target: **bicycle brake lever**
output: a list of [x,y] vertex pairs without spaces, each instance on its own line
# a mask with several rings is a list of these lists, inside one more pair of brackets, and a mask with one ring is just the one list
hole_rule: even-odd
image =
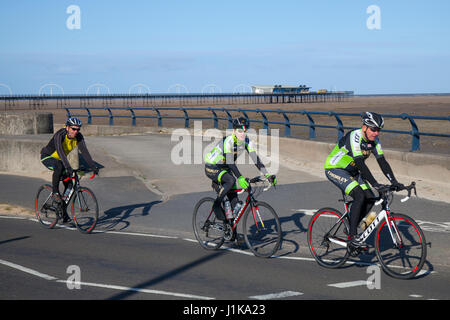
[[385,200],[381,199],[377,201],[376,201],[374,205],[378,205],[382,203],[382,202]]

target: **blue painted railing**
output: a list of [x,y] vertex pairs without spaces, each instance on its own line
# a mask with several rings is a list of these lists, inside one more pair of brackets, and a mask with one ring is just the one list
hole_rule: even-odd
[[[284,137],[291,137],[291,126],[300,126],[309,128],[309,138],[313,140],[316,136],[316,128],[328,128],[337,130],[337,139],[339,140],[344,134],[344,130],[355,129],[355,127],[344,126],[341,116],[361,117],[361,113],[340,113],[331,111],[327,112],[298,111],[280,110],[271,110],[232,108],[194,108],[146,107],[64,107],[68,117],[74,116],[79,117],[87,117],[87,123],[92,124],[92,118],[109,118],[109,125],[114,125],[114,118],[127,118],[131,119],[131,125],[136,126],[137,119],[157,119],[159,128],[163,126],[163,119],[175,119],[184,120],[185,124],[185,128],[190,128],[190,120],[213,120],[213,128],[218,128],[219,121],[228,121],[228,128],[232,128],[232,116],[230,112],[239,112],[252,123],[262,123],[264,129],[269,129],[270,124],[284,125]],[[416,151],[420,149],[420,136],[429,136],[450,138],[450,134],[427,132],[421,132],[415,121],[416,119],[425,120],[431,120],[450,121],[450,116],[445,117],[423,116],[415,116],[404,113],[399,115],[381,114],[386,118],[396,118],[404,120],[408,120],[411,126],[411,131],[392,130],[386,129],[382,130],[385,132],[411,135],[412,139],[411,147],[411,151]],[[336,125],[317,124],[312,116],[325,115],[332,117],[336,120]],[[289,117],[293,115],[305,115],[308,119],[308,123],[292,122]],[[210,112],[212,116],[197,116],[189,115],[188,111],[201,111]],[[270,114],[282,115],[285,121],[275,121],[267,119]],[[160,111],[179,111],[183,114],[179,116],[167,115],[162,115]],[[139,110],[152,111],[154,115],[136,115],[135,111]],[[125,110],[129,111],[129,115],[114,115],[112,111]],[[69,110],[84,110],[87,114],[74,114]],[[108,114],[92,114],[91,110],[103,110]],[[256,119],[247,115],[250,113],[260,114],[261,119]],[[226,117],[218,116],[218,112],[226,114]]]

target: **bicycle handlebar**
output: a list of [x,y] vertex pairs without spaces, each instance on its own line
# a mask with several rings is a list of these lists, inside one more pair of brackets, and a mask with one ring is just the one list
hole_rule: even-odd
[[[71,180],[69,179],[75,180],[75,177],[68,177],[63,180],[65,182]],[[89,178],[89,179],[93,179],[96,175],[94,172]],[[83,171],[81,170],[74,170],[75,174],[77,172]]]
[[[259,182],[264,182],[263,176],[256,176],[258,177],[250,178],[252,179],[246,178],[246,181],[250,184],[251,184]],[[268,187],[263,188],[263,190],[264,192],[270,189],[272,185],[272,184],[269,183]],[[241,190],[236,193],[239,194],[243,193],[246,189],[242,188]]]
[[411,193],[413,189],[414,191],[415,196],[417,196],[416,186],[416,182],[412,182],[409,186],[405,186],[402,188],[398,188],[394,186],[390,185],[385,185],[378,189],[378,191],[380,194],[379,200],[375,201],[375,205],[377,205],[381,204],[384,200],[387,194],[387,193],[396,191],[397,192],[405,190],[407,190],[408,194],[408,195],[399,201],[404,202],[408,201],[411,196]]

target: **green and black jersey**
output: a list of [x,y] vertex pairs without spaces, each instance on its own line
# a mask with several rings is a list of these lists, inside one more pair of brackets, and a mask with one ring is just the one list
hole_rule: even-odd
[[324,167],[326,169],[332,169],[337,168],[344,169],[351,173],[358,174],[358,169],[355,164],[355,159],[359,157],[365,160],[373,153],[377,159],[384,155],[381,145],[378,138],[374,141],[369,141],[365,139],[361,129],[358,129],[347,133],[338,143],[327,158]]
[[231,169],[231,170],[236,177],[240,177],[241,175],[235,163],[238,156],[245,150],[248,152],[250,157],[256,165],[259,170],[264,174],[267,174],[267,171],[257,155],[255,149],[253,142],[247,137],[242,141],[236,138],[237,137],[233,134],[224,138],[206,155],[204,159],[207,166],[214,167],[218,169],[225,170]]
[[340,139],[338,143],[326,159],[324,167],[325,170],[338,169],[346,170],[351,176],[355,176],[361,174],[363,179],[368,181],[373,186],[378,184],[377,182],[367,167],[364,161],[373,153],[376,158],[379,165],[383,172],[390,182],[396,181],[391,168],[385,159],[381,144],[378,138],[374,141],[370,141],[366,139],[362,129],[357,129],[347,133],[345,136]]

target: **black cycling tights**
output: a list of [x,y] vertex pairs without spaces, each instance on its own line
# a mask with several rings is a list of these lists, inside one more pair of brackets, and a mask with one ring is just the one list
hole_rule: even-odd
[[[221,186],[220,190],[214,204],[216,207],[220,207],[220,206],[226,195],[228,195],[228,197],[231,203],[232,208],[234,208],[238,200],[237,194],[235,193],[229,193],[232,189],[236,182],[236,181],[235,177],[231,174],[227,172],[221,176],[221,183],[220,181]],[[223,215],[222,210],[215,210],[217,218],[221,220],[225,220],[225,216]]]
[[359,186],[357,186],[351,191],[349,195],[353,198],[353,202],[351,206],[349,216],[350,214],[350,236],[355,236],[357,233],[357,227],[359,222],[365,217],[372,207],[374,203],[373,199],[374,195],[370,189],[364,190]]
[[[67,177],[64,166],[61,160],[58,160],[52,157],[46,157],[42,162],[47,168],[53,171],[52,180],[52,188],[54,193],[59,193],[59,183],[61,179]],[[63,180],[63,183],[66,190],[70,183],[71,186],[72,182],[70,179],[69,181],[65,182]]]

